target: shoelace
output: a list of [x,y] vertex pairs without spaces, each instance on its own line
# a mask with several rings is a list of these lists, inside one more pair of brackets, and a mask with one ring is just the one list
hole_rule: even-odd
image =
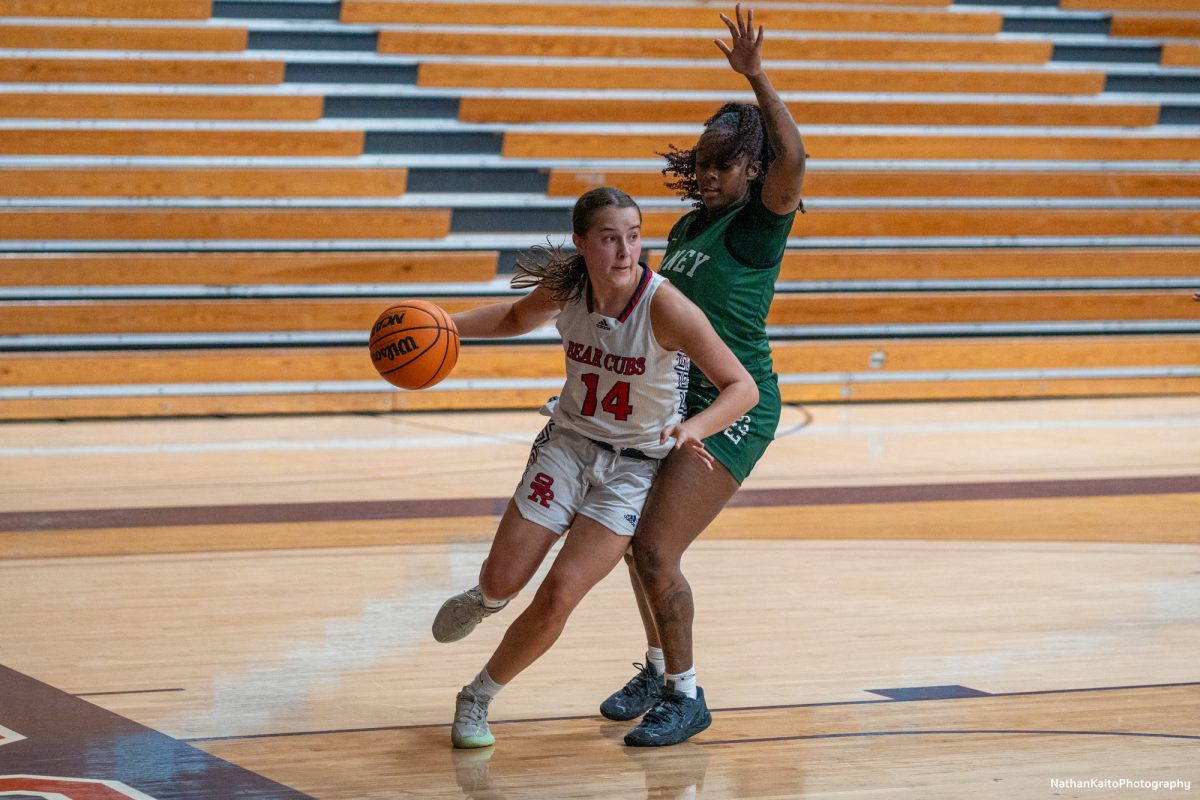
[[[640,671],[623,689],[626,695],[633,696],[639,692],[644,693],[655,688],[655,684],[658,680],[657,674],[650,666],[644,665],[639,662],[632,662],[632,665]],[[631,689],[629,684],[634,684],[635,688]]]
[[477,698],[472,698],[471,705],[463,714],[465,721],[478,725],[483,720],[486,715],[488,704],[480,702]]
[[646,714],[643,720],[655,723],[666,723],[671,722],[673,718],[683,716],[682,700],[681,696],[669,695],[662,697]]

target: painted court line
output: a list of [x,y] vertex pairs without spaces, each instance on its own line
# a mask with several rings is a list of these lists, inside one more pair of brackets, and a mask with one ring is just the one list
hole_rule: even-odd
[[[975,695],[968,697],[914,697],[907,699],[876,699],[721,708],[712,709],[712,713],[726,713],[863,705],[891,705],[916,702],[936,702],[945,700],[1008,697],[1048,694],[1059,694],[1200,686],[1200,681],[1188,682],[1060,689]],[[447,722],[418,724],[268,733],[194,738],[179,740],[189,743],[330,735],[444,728]],[[504,720],[488,720],[493,725],[590,720],[596,715],[570,715],[564,716],[527,718]],[[726,742],[706,742],[704,744],[783,740],[803,738],[835,738],[841,736],[882,734],[854,733],[782,737],[754,740],[730,740]],[[1000,731],[954,731],[960,733],[1004,732]],[[1126,735],[1172,736],[1168,734],[1120,734]],[[1200,739],[1200,736],[1182,736],[1178,738]],[[931,733],[927,731],[912,731],[907,733]],[[1040,731],[1047,734],[1053,731]]]
[[[216,525],[495,516],[502,514],[509,498],[463,498],[452,499],[192,506],[141,508],[51,510],[0,513],[0,532]],[[929,502],[1119,496],[1154,494],[1187,494],[1200,492],[1200,475],[1137,477],[1060,480],[760,489],[739,491],[727,506],[732,507],[811,506]]]

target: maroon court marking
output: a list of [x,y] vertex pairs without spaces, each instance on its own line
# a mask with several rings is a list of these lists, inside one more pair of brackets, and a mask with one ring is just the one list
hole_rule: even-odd
[[[0,725],[25,737],[0,747],[0,776],[56,776],[120,782],[157,800],[311,800],[310,796],[84,700],[0,664]],[[83,794],[81,786],[69,796],[99,798],[97,793]],[[31,785],[16,786],[0,787],[0,794],[13,794],[3,789],[30,789]]]
[[[0,513],[0,532],[73,530],[99,528],[129,528],[237,524],[499,516],[507,506],[508,498],[462,498],[448,499],[188,506],[139,508],[54,510]],[[816,506],[976,500],[1025,499],[1200,493],[1200,475],[996,482],[789,488],[741,490],[731,500],[728,507]]]

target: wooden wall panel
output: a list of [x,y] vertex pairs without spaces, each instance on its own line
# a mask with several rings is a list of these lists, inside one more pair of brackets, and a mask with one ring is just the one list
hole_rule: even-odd
[[[420,64],[418,85],[430,87],[482,87],[560,89],[688,90],[741,92],[745,90],[745,78],[724,67],[715,65],[710,68],[675,67],[549,66],[449,62]],[[889,92],[920,92],[1096,95],[1104,90],[1105,77],[1102,72],[1047,73],[980,70],[801,69],[782,67],[771,70],[771,82],[780,92],[876,92],[885,84]]]
[[[1132,248],[994,249],[898,249],[795,250],[784,253],[780,280],[916,280],[1026,278],[1085,278],[1195,276],[1198,251],[1190,249]],[[650,260],[655,267],[661,262],[661,256],[657,255]]]
[[[867,171],[821,171],[819,166],[810,166],[805,175],[804,192],[805,198],[824,197],[1200,197],[1200,173],[1170,172],[1149,172],[1003,171],[990,169],[979,171],[891,171],[883,169]],[[613,185],[637,196],[672,196],[676,193],[667,187],[668,178],[658,170],[608,171],[556,169],[551,172],[548,193],[555,196],[574,197],[595,186]]]
[[211,15],[212,0],[5,0],[5,15],[17,17],[53,17],[159,19],[208,19]]
[[[929,340],[797,341],[773,343],[774,369],[781,374],[831,373],[831,382],[846,373],[891,373],[902,371],[1024,370],[1077,369],[1113,367],[1164,367],[1200,364],[1200,335],[1167,335],[1163,336],[1001,337]],[[0,387],[93,385],[103,375],[105,385],[295,381],[357,381],[377,379],[364,341],[360,347],[270,348],[202,350],[15,353],[0,355]],[[561,379],[564,373],[562,348],[558,345],[470,344],[463,346],[453,378]]]
[[1059,0],[1059,7],[1068,10],[1113,11],[1117,10],[1140,11],[1169,11],[1200,12],[1200,0]]
[[178,119],[201,120],[294,120],[313,121],[322,118],[324,98],[313,96],[259,96],[241,95],[233,99],[223,95],[56,93],[20,93],[0,94],[0,116],[15,118],[92,119]]
[[88,197],[397,197],[405,192],[408,171],[404,169],[284,168],[154,168],[121,167],[117,168],[73,168],[51,169],[28,168],[0,169],[0,184],[6,196]]
[[227,252],[79,254],[0,254],[0,286],[24,286],[213,284],[218,285],[281,284],[326,284],[487,281],[495,277],[498,255],[496,251],[446,251],[346,252],[329,251],[323,252]]
[[1122,14],[1115,14],[1112,19],[1110,34],[1114,36],[1200,38],[1200,16],[1142,16]]
[[[555,57],[656,58],[712,58],[718,65],[722,57],[709,35],[645,36],[603,35],[581,30],[577,36],[529,33],[516,37],[500,32],[441,32],[434,30],[401,31],[384,29],[379,34],[379,52],[387,54],[420,55],[499,55]],[[813,39],[790,39],[772,38],[767,46],[771,60],[966,62],[1042,64],[1048,62],[1053,50],[1050,42],[939,39],[935,42],[905,39],[867,39],[848,36]]]
[[[1157,124],[1160,109],[1155,105],[1122,104],[1076,105],[1045,103],[937,103],[821,101],[793,102],[787,104],[798,124],[847,125],[951,125],[1092,126],[1144,127]],[[658,122],[699,123],[710,116],[719,104],[708,101],[682,100],[565,100],[559,99],[464,97],[460,102],[459,119],[465,122],[624,122],[635,123],[653,119]]]
[[160,28],[105,25],[32,25],[0,24],[0,48],[59,49],[226,51],[240,51],[246,48],[248,33],[245,29],[225,28],[188,28],[180,27]]
[[[935,237],[1078,236],[1194,236],[1200,233],[1200,214],[1190,209],[1152,209],[1036,208],[1020,209],[998,208],[928,208],[908,209],[879,207],[859,209],[816,209],[796,216],[792,231],[793,236],[822,237],[882,237],[905,236]],[[675,211],[643,211],[643,236],[665,236],[679,216]]]
[[280,61],[234,60],[226,61],[139,59],[77,59],[10,57],[0,59],[0,81],[9,82],[141,83],[156,84],[195,84],[274,85],[283,82],[284,63]]
[[190,210],[141,209],[136,211],[53,209],[29,211],[0,211],[0,239],[241,239],[440,238],[449,232],[450,212],[446,210],[422,209],[309,209],[230,208]]
[[84,130],[0,129],[0,155],[107,155],[146,156],[357,156],[363,152],[364,133],[359,131],[265,131],[243,130],[126,130],[104,129]]
[[1165,42],[1162,47],[1161,63],[1166,66],[1195,67],[1200,67],[1200,44],[1190,44],[1174,42]]
[[[805,134],[805,148],[813,159],[961,159],[1016,160],[1200,160],[1200,138],[1181,136],[1048,136],[1035,133],[1030,136],[854,134]],[[693,118],[696,134],[661,135],[510,131],[504,135],[503,155],[515,158],[622,158],[655,159],[672,144],[684,149],[693,146],[701,130],[701,123],[717,109],[713,105],[704,113]]]
[[[340,21],[348,23],[462,24],[465,19],[476,25],[530,25],[584,27],[689,28],[709,29],[718,24],[717,9],[698,6],[622,6],[620,20],[613,19],[613,7],[601,4],[563,5],[539,2],[535,19],[531,19],[529,5],[517,3],[398,3],[375,0],[344,0]],[[859,10],[853,11],[770,7],[756,9],[756,21],[775,31],[815,31],[967,33],[992,34],[1001,31],[1002,15],[993,13],[961,14],[933,11]]]
[[[829,325],[982,322],[1189,319],[1197,313],[1187,290],[1145,291],[1113,291],[988,292],[920,292],[789,294],[777,296],[766,321],[772,325]],[[366,331],[379,313],[398,298],[363,299],[287,299],[55,301],[16,301],[0,305],[0,334],[61,334],[187,332]],[[432,298],[451,314],[492,302],[497,298]]]

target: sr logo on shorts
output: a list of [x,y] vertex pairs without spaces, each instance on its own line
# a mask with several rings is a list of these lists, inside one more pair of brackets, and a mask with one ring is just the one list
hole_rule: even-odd
[[549,508],[551,502],[554,498],[554,493],[551,488],[554,482],[554,479],[542,472],[538,472],[534,477],[530,485],[531,493],[527,499],[540,503],[544,507]]

